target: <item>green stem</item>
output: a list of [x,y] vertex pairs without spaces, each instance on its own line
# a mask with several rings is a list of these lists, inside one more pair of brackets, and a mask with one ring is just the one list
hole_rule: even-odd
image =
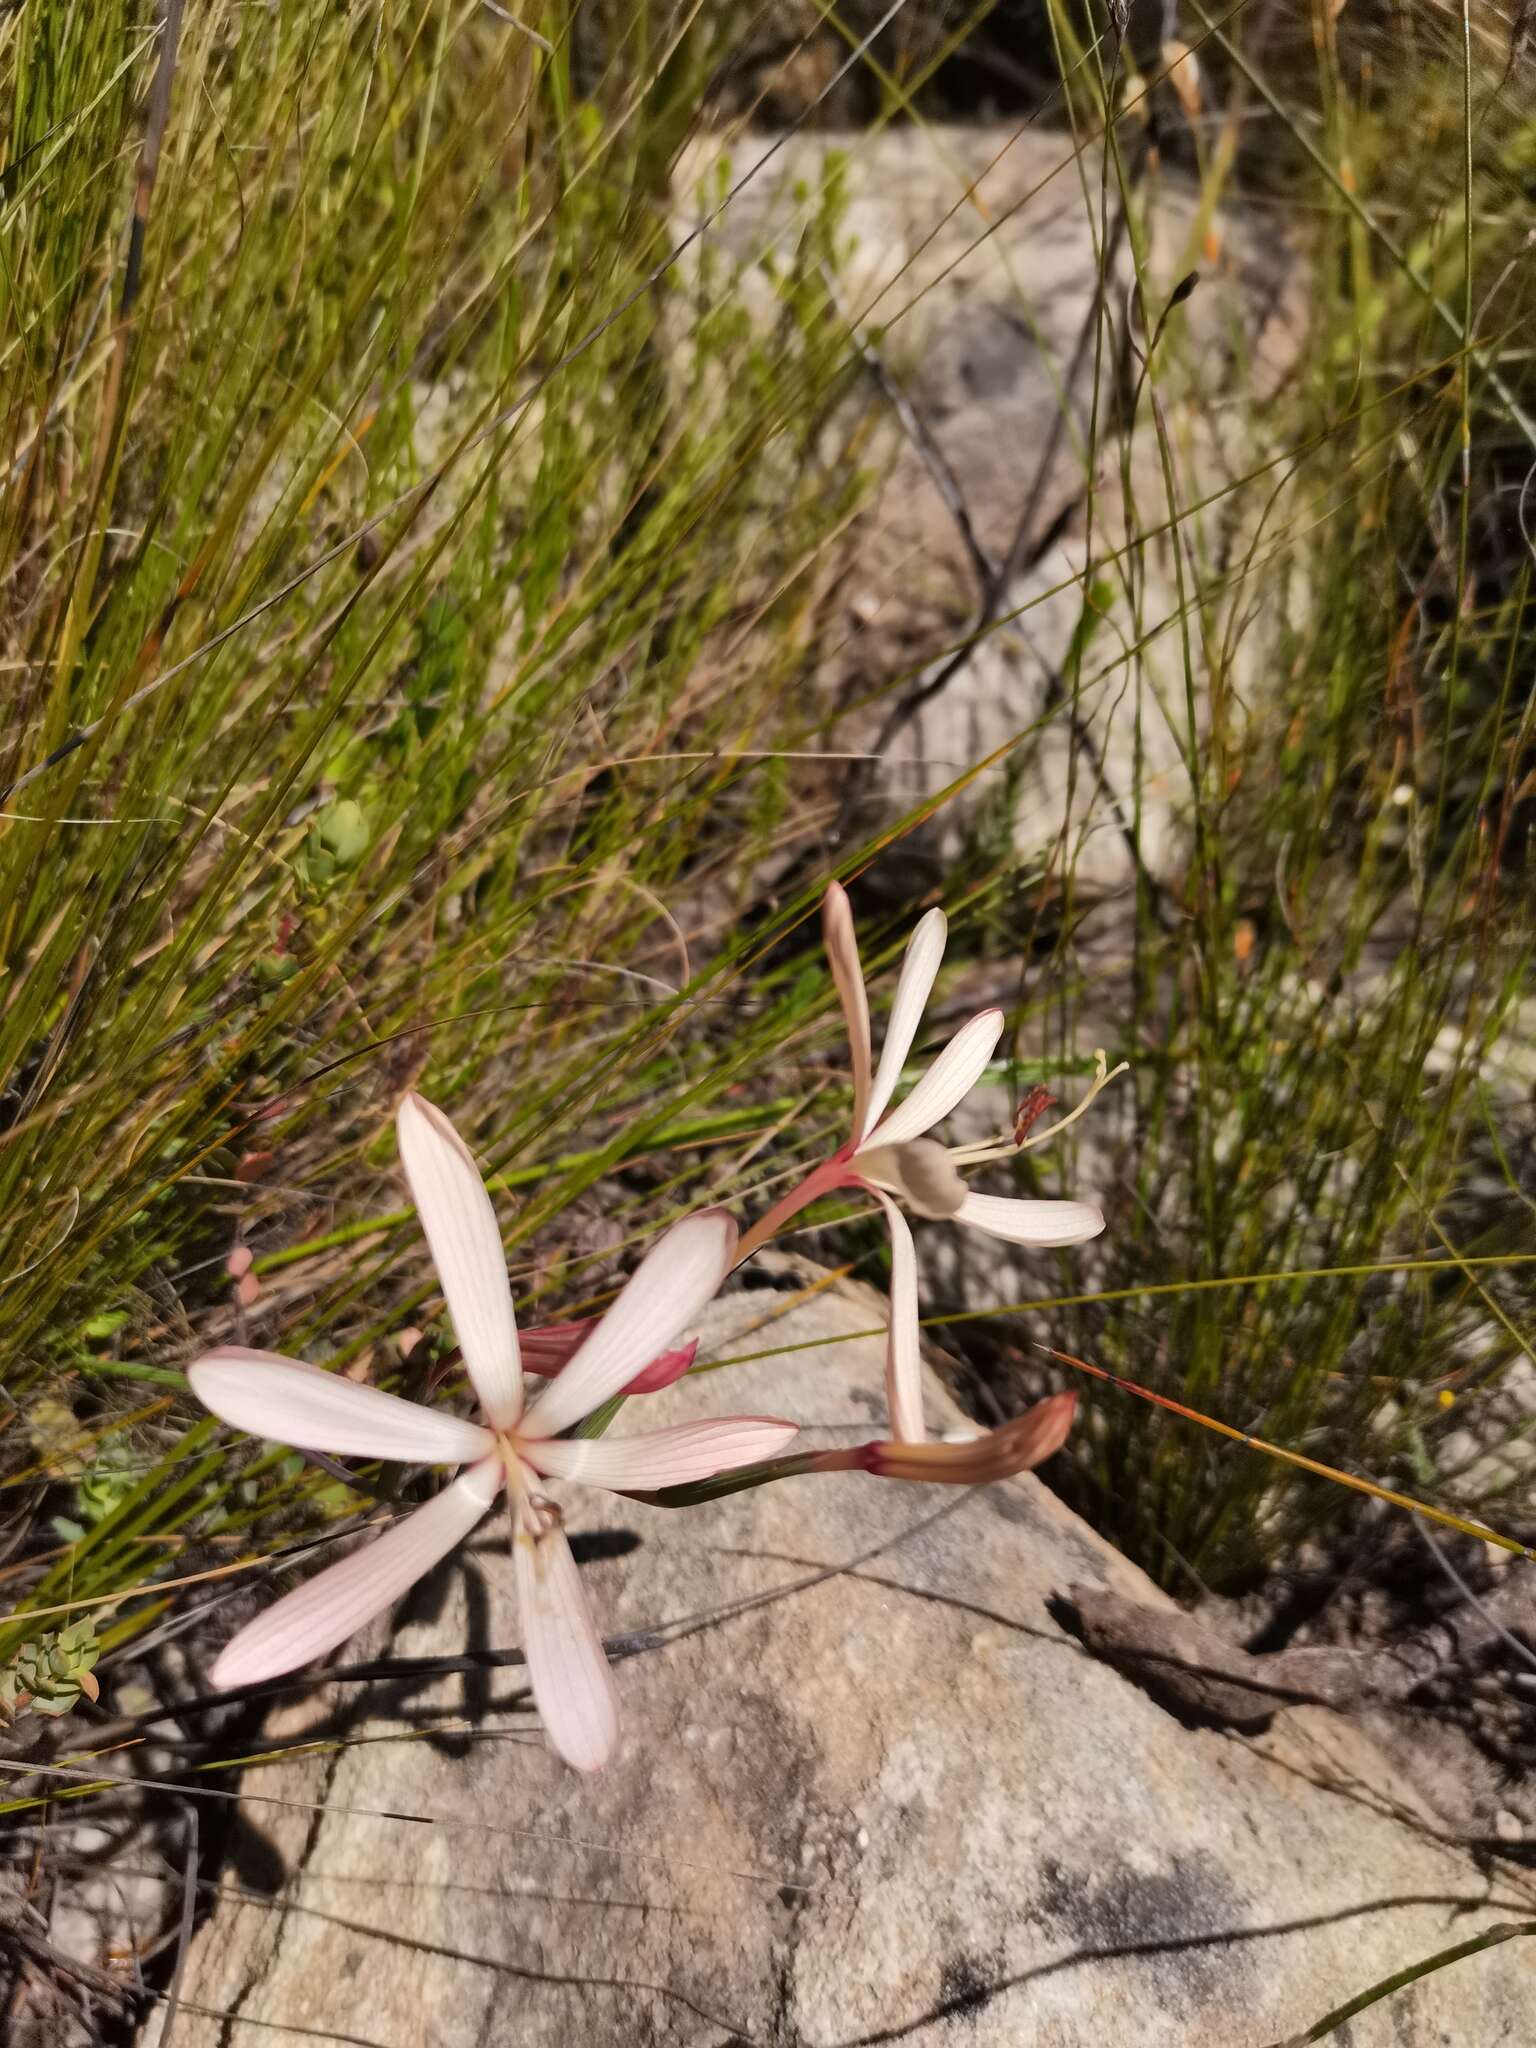
[[1386,1978],[1319,2019],[1310,2028],[1274,2044],[1272,2048],[1305,2048],[1326,2038],[1362,2010],[1438,1970],[1514,1938],[1536,1934],[1536,1920],[1520,1923],[1501,1923],[1464,1942],[1438,1952]]

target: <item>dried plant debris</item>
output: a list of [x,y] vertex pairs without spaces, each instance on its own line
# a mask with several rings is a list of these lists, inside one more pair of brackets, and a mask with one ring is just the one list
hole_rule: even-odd
[[1170,1710],[1202,1723],[1256,1730],[1286,1705],[1319,1704],[1343,1712],[1403,1703],[1459,1666],[1463,1674],[1494,1645],[1510,1637],[1536,1633],[1536,1581],[1517,1567],[1485,1598],[1471,1599],[1409,1636],[1370,1645],[1306,1644],[1257,1655],[1234,1643],[1193,1613],[1142,1604],[1102,1588],[1074,1584],[1065,1603],[1076,1631],[1090,1652],[1115,1664]]

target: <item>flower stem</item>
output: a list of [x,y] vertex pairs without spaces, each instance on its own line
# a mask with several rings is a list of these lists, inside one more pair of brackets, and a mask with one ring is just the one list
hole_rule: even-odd
[[845,1184],[850,1178],[846,1151],[840,1151],[810,1172],[803,1181],[769,1209],[744,1235],[737,1246],[736,1265],[737,1269],[774,1237],[788,1221],[816,1200]]

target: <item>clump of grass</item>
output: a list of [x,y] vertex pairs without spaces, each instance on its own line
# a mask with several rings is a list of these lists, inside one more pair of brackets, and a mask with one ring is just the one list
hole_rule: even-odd
[[[1184,750],[1193,772],[1192,862],[1181,888],[1140,887],[1121,1044],[1136,1074],[1117,1139],[1119,1175],[1100,1282],[1110,1296],[1046,1318],[1066,1346],[1259,1435],[1358,1473],[1395,1472],[1428,1498],[1457,1498],[1437,1445],[1469,1419],[1512,1359],[1530,1356],[1530,1283],[1497,1263],[1528,1249],[1530,1208],[1513,1163],[1524,1144],[1532,929],[1529,848],[1519,810],[1533,742],[1529,553],[1498,534],[1497,493],[1536,456],[1526,423],[1529,371],[1501,348],[1509,306],[1509,82],[1490,61],[1463,78],[1458,36],[1429,75],[1344,62],[1332,31],[1317,44],[1316,119],[1292,73],[1282,98],[1242,35],[1200,18],[1226,62],[1232,113],[1261,104],[1291,147],[1270,194],[1285,194],[1316,282],[1291,379],[1263,416],[1270,443],[1296,454],[1223,493],[1217,514],[1254,537],[1213,571],[1210,527],[1165,416],[1202,404],[1202,364],[1178,354],[1177,327],[1147,365],[1139,430],[1161,437],[1167,502],[1137,508],[1144,539],[1116,564],[1132,604],[1161,523],[1177,521],[1187,685]],[[1248,1458],[1111,1396],[1082,1437],[1077,1488],[1100,1525],[1168,1585],[1235,1584],[1354,1511],[1349,1497]],[[1099,123],[1118,90],[1076,18],[1063,30],[1064,88]],[[1195,146],[1209,203],[1226,196],[1236,155],[1218,102]],[[1252,622],[1254,578],[1283,629],[1257,682],[1236,658]],[[1068,989],[1057,1028],[1071,1046],[1083,995],[1067,934],[1045,968]],[[1435,122],[1416,119],[1413,179],[1401,176],[1406,95]],[[1115,158],[1109,204],[1139,203]],[[1152,687],[1131,652],[1130,694]],[[1368,1269],[1399,1259],[1420,1269],[1383,1276]],[[1474,159],[1465,123],[1483,122]]]
[[[508,1241],[540,1246],[523,1291],[581,1295],[581,1196],[628,1158],[654,1162],[604,1208],[624,1236],[685,1206],[740,1117],[711,1117],[754,1026],[713,1006],[745,943],[728,934],[705,982],[665,907],[681,890],[733,904],[718,870],[793,840],[780,786],[760,769],[804,723],[784,684],[815,621],[825,562],[862,484],[823,425],[843,351],[820,310],[832,199],[806,195],[807,257],[782,256],[776,322],[749,324],[718,256],[676,271],[667,170],[735,27],[736,11],[636,5],[573,38],[574,9],[544,7],[535,39],[486,10],[381,3],[367,21],[318,3],[261,18],[234,4],[160,11],[122,0],[98,9],[13,10],[0,20],[2,465],[0,662],[9,707],[0,759],[0,1280],[4,1311],[4,1487],[24,1513],[126,1444],[101,1514],[82,1514],[46,1574],[26,1565],[30,1606],[139,1584],[274,1514],[345,1507],[344,1488],[282,1455],[231,1461],[176,1396],[195,1329],[358,1359],[413,1310],[415,1273],[394,1276],[400,1201],[386,1131],[393,1098],[417,1076],[448,1098],[520,1202]],[[231,1250],[253,1254],[257,1300],[231,1300]],[[48,1425],[62,1407],[86,1440],[63,1451]],[[155,1615],[157,1601],[103,1635],[108,1648]]]

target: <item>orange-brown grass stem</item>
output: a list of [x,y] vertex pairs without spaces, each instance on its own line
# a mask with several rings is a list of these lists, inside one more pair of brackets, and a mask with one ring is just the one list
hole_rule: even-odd
[[1263,1452],[1269,1457],[1486,1542],[1518,1556],[1536,1561],[1536,1550],[1486,1526],[1271,1443],[1124,1378],[1103,1367],[1048,1346],[1041,1346],[1048,1356],[1247,1447]]

